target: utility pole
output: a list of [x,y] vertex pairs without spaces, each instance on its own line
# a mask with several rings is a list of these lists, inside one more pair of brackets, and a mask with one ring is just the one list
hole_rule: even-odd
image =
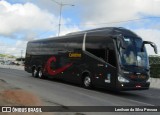
[[22,61],[23,50],[21,50],[21,64],[23,60]]
[[58,2],[54,0],[51,0],[54,2],[58,5],[60,6],[59,20],[58,29],[58,37],[60,34],[61,28],[61,24],[62,10],[63,6],[76,6],[72,4],[63,4],[61,0],[61,2]]
[[63,4],[62,6],[62,1],[61,1],[60,5],[60,9],[59,22],[59,26],[58,33],[58,37],[60,34],[61,24],[61,20],[62,10]]

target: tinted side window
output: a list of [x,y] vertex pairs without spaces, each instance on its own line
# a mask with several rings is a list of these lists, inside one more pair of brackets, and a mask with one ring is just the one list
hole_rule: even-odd
[[104,59],[105,61],[105,51],[106,47],[104,41],[105,43],[104,39],[105,41],[104,37],[94,36],[90,36],[86,38],[86,50],[91,53],[100,58]]
[[104,37],[106,36],[88,36],[86,39],[86,50],[99,58],[101,58],[108,63],[114,66],[116,66],[116,58],[114,44],[113,40],[110,38]]

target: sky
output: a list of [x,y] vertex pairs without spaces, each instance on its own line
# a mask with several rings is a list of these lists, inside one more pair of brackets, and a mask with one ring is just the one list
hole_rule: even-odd
[[[61,28],[60,35],[64,35],[68,33],[78,31],[96,28],[103,27],[123,27],[131,30],[136,33],[146,41],[151,41],[157,44],[159,55],[160,53],[160,0],[0,0],[0,53],[13,55],[19,57],[21,56],[21,52],[23,51],[23,56],[25,56],[26,45],[28,41],[38,39],[40,39],[57,36],[58,34],[58,28],[60,12],[60,5],[56,3],[57,3],[69,4],[62,7],[62,13]],[[147,46],[148,54],[150,55],[154,55],[153,49],[149,46]]]

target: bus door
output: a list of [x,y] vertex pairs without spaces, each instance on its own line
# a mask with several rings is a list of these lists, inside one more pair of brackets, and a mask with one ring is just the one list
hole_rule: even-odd
[[116,59],[115,48],[114,44],[113,39],[109,38],[106,38],[106,36],[87,36],[86,43],[86,51],[89,52],[89,56],[91,57],[88,62],[91,63],[88,65],[91,65],[91,70],[93,74],[93,80],[94,84],[100,86],[104,86],[115,85],[115,81],[116,65],[117,61]]

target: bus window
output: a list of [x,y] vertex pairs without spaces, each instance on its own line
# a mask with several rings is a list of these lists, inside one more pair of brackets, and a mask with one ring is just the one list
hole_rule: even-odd
[[121,48],[120,51],[121,49],[121,62],[123,66],[135,66],[148,68],[149,64],[148,63],[147,53],[145,48],[144,47],[144,52],[141,51],[141,49],[143,41],[141,39],[134,37],[124,37],[125,45],[126,43],[126,48],[124,49]]
[[98,36],[89,36],[88,38],[87,36],[86,43],[86,50],[99,58],[103,59],[106,62],[114,66],[116,66],[116,58],[114,46],[113,40],[109,38]]
[[105,51],[106,47],[104,41],[104,35],[103,37],[95,36],[89,36],[88,38],[87,36],[86,43],[86,50],[99,58],[103,59],[104,61],[105,59]]
[[105,60],[105,49],[87,49],[87,51],[100,58],[104,60]]

